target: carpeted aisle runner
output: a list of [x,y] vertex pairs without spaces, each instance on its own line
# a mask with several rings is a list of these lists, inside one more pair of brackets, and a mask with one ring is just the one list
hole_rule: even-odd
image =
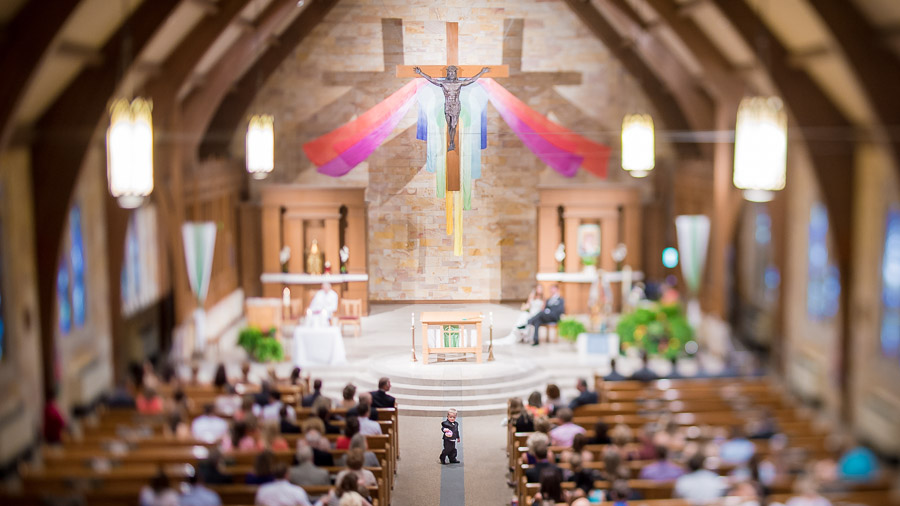
[[[461,442],[457,444],[457,459],[461,463],[441,465],[440,506],[463,506],[466,504],[465,497],[465,479],[464,468],[465,462],[463,448],[464,448],[465,434],[463,417],[458,414],[459,429],[461,438]],[[439,427],[436,425],[435,434],[440,434]],[[443,444],[441,439],[441,449]]]

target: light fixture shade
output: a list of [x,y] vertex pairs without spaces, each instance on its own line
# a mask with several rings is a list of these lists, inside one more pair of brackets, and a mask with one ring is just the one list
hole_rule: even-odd
[[744,191],[744,198],[751,201],[764,202],[772,200],[773,192],[785,188],[787,135],[787,118],[781,99],[777,97],[749,97],[742,100],[738,109],[735,133],[735,152],[733,182],[736,187]]
[[652,117],[647,114],[625,115],[622,125],[622,167],[634,177],[640,178],[648,175],[655,165],[654,136],[654,129]]
[[126,99],[117,99],[110,106],[110,124],[107,134],[107,161],[109,190],[112,196],[116,198],[120,206],[129,209],[139,207],[154,188],[153,173],[153,147],[152,102],[139,97],[130,102]]
[[246,164],[247,170],[254,179],[264,179],[274,168],[274,117],[270,115],[255,115],[251,117],[246,136]]

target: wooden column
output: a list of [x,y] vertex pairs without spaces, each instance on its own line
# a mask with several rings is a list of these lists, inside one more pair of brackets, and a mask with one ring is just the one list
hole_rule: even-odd
[[304,273],[304,261],[305,257],[304,244],[304,225],[302,215],[288,211],[283,218],[283,235],[282,242],[290,248],[291,254],[288,264],[288,272],[293,273]]
[[[265,206],[262,212],[262,236],[263,240],[262,251],[262,257],[263,272],[273,273],[274,272],[281,272],[279,257],[281,246],[281,208],[273,206]],[[279,287],[271,284],[263,285],[263,297],[281,297],[281,291]]]
[[637,203],[625,205],[624,210],[624,230],[622,230],[622,239],[627,249],[627,255],[625,259],[624,264],[635,268],[641,265],[642,243],[641,231],[642,217],[642,208],[639,202]]
[[619,238],[618,221],[618,216],[603,217],[600,221],[600,235],[601,253],[598,262],[598,268],[608,271],[615,271],[615,263],[612,257],[612,251],[616,246]]
[[578,216],[570,216],[567,212],[564,216],[565,236],[565,249],[566,253],[565,264],[565,272],[579,272],[581,269],[581,264],[577,249],[577,231],[581,221]]
[[537,247],[538,253],[538,272],[556,272],[558,269],[558,264],[555,258],[555,251],[560,241],[560,232],[558,222],[558,209],[556,206],[542,205],[538,209],[538,231],[537,235],[538,241]]
[[339,215],[325,219],[325,241],[324,250],[325,260],[331,264],[332,273],[339,274],[340,260],[339,256],[340,244],[340,238],[339,225],[340,217]]

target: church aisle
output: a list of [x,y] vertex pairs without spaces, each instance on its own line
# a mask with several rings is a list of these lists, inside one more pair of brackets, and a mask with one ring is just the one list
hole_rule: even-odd
[[445,490],[445,501],[441,501],[441,481],[444,468],[437,460],[441,450],[440,423],[442,418],[401,416],[400,458],[397,477],[392,497],[394,506],[415,506],[503,505],[508,504],[513,494],[506,484],[505,431],[501,423],[503,416],[490,416],[468,417],[463,412],[460,422],[463,443],[462,462],[464,477],[464,486],[460,493],[465,497],[448,497]]

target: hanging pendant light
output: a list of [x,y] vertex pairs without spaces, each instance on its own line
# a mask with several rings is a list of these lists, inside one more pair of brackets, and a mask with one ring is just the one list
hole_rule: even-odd
[[622,167],[634,177],[639,178],[646,177],[655,166],[654,133],[653,120],[649,114],[634,114],[625,116],[622,125]]
[[107,161],[109,190],[112,196],[116,198],[120,207],[130,209],[139,207],[150,194],[154,188],[153,173],[153,147],[152,102],[139,97],[130,102],[124,98],[115,100],[110,106],[110,124],[107,134]]
[[758,97],[744,98],[739,105],[735,130],[735,152],[733,182],[736,188],[743,190],[745,200],[757,202],[766,202],[772,200],[774,191],[782,190],[785,186],[786,169],[787,125],[786,114],[781,99],[777,97]]
[[247,170],[254,179],[260,180],[265,178],[274,170],[274,117],[270,115],[255,115],[251,117],[246,136],[246,164]]

